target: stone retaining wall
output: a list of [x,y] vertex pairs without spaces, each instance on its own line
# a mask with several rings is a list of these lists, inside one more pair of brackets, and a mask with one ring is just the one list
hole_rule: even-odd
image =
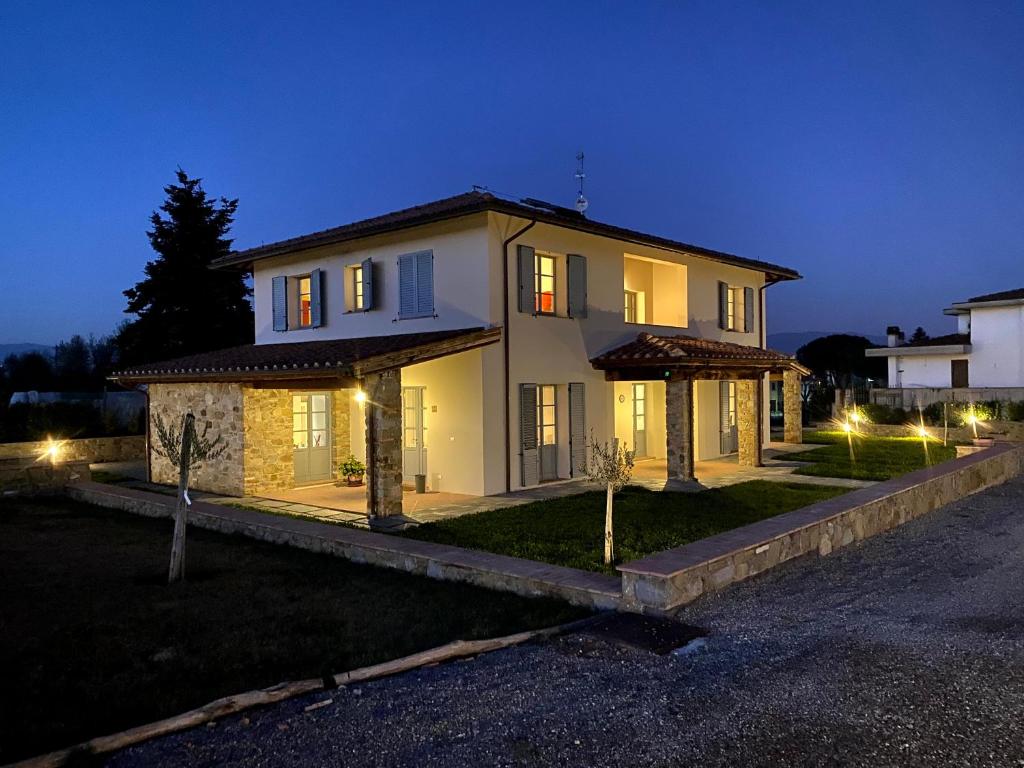
[[[110,462],[145,460],[145,435],[127,436],[72,439],[60,441],[60,457],[62,461]],[[49,441],[34,441],[30,442],[0,443],[0,459],[30,457],[34,459],[42,455],[50,446]]]
[[690,602],[705,594],[755,575],[801,555],[816,553],[824,557],[839,548],[888,530],[949,503],[1024,473],[1024,446],[1003,443],[992,448],[778,516],[620,566],[624,609],[645,612],[664,612]]
[[[619,600],[619,581],[613,577],[521,559],[366,531],[314,521],[274,515],[196,501],[189,510],[189,525],[342,557],[355,562],[390,568],[441,580],[464,582],[530,597],[544,596],[555,597],[583,607],[605,609],[617,607]],[[91,482],[77,482],[67,485],[66,495],[81,501],[150,517],[171,517],[175,501],[173,497]]]
[[89,462],[84,460],[63,462],[53,465],[47,461],[41,461],[29,458],[0,458],[0,495],[42,495],[62,493],[67,483],[90,478]]

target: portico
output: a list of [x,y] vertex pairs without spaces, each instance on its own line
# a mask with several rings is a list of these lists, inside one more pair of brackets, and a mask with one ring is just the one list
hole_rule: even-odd
[[[762,447],[765,442],[763,383],[767,374],[782,373],[787,393],[799,392],[799,379],[810,372],[794,359],[766,349],[684,336],[657,336],[642,332],[635,340],[610,350],[591,360],[593,367],[604,372],[606,381],[663,382],[665,389],[665,410],[666,470],[669,483],[686,483],[694,481],[694,463],[696,458],[695,411],[695,382],[707,381],[730,382],[730,386],[723,388],[718,410],[723,415],[719,428],[721,432],[734,421],[739,466],[757,467],[762,465]],[[801,433],[799,396],[790,399],[796,407],[787,407],[785,414],[785,433],[787,441],[799,442]]]

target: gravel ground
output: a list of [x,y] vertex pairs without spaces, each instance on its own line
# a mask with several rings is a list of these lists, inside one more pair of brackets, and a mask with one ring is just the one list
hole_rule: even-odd
[[[705,645],[685,656],[660,656],[579,634],[302,699],[126,750],[109,762],[116,766],[691,766],[1024,766],[1024,479],[1019,479],[940,510],[891,533],[823,559],[799,560],[681,611],[678,618],[709,631]],[[307,712],[306,706],[330,698],[330,704]]]

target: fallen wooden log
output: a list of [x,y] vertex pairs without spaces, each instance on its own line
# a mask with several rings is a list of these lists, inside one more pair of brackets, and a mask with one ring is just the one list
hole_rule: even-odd
[[[71,747],[13,763],[6,768],[62,768],[73,758],[110,753],[154,738],[182,731],[257,707],[276,703],[298,696],[328,689],[324,679],[309,679],[300,681],[285,682],[266,688],[224,697],[182,714],[106,736],[98,737]],[[581,628],[598,620],[599,615],[561,625],[495,638],[467,641],[459,640],[402,658],[334,675],[332,679],[335,687],[382,678],[428,665],[502,649]]]

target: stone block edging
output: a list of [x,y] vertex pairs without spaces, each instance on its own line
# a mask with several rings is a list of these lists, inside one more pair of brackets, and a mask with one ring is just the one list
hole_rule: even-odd
[[814,553],[824,556],[842,547],[896,527],[947,504],[1024,473],[1024,446],[1002,443],[988,449],[868,487],[721,534],[619,566],[622,577],[622,608],[635,611],[664,612],[693,601],[705,593],[716,591],[802,555]]
[[[189,525],[342,557],[354,562],[390,568],[445,581],[459,581],[530,597],[547,596],[563,599],[572,604],[595,609],[618,608],[620,593],[619,580],[611,576],[517,558],[410,539],[309,520],[279,516],[226,506],[195,501],[189,511]],[[145,516],[170,518],[173,513],[174,497],[91,482],[77,482],[66,486],[66,494],[76,500]]]
[[[113,462],[141,460],[146,458],[146,439],[144,435],[124,436],[60,440],[61,461]],[[39,458],[50,446],[49,441],[31,441],[29,442],[0,443],[0,459],[11,458]]]

